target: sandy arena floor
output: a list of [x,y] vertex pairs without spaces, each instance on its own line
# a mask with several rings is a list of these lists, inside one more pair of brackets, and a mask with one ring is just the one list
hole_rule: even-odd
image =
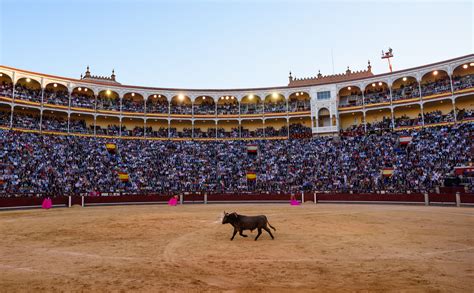
[[[299,207],[267,205],[187,205],[178,207],[156,206],[136,206],[73,208],[67,209],[15,211],[0,212],[0,292],[18,291],[204,291],[328,291],[385,290],[467,292],[474,292],[474,208],[373,205],[347,205],[309,204]],[[247,239],[237,235],[234,241],[230,241],[232,226],[219,223],[223,209],[249,215],[266,214],[270,222],[277,230],[273,241],[265,231],[257,242],[253,241],[256,230]]]

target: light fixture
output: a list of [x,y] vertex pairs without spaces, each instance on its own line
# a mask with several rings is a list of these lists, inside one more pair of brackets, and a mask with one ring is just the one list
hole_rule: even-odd
[[108,89],[106,92],[107,95],[110,95],[111,93],[110,89],[109,91]]
[[272,96],[273,98],[277,98],[278,97],[278,93],[274,92],[273,94],[272,92]]
[[376,86],[375,83],[372,83],[372,87],[375,87]]
[[0,77],[4,76],[2,75],[4,74],[0,73]]
[[179,94],[178,97],[179,100],[182,101],[184,100],[184,95],[183,94]]
[[300,95],[303,95],[305,93],[301,92]]
[[299,93],[296,93],[296,96],[299,96]]
[[231,96],[231,100],[232,100],[236,97],[233,96]]
[[434,71],[433,74],[434,76],[438,75],[438,71]]
[[379,82],[378,85],[381,86],[382,86],[382,82]]
[[403,81],[407,81],[407,77],[403,77]]
[[57,88],[55,87],[59,86],[55,83],[54,82],[53,87]]
[[462,68],[467,69],[468,67],[468,65],[466,64],[462,66],[464,67]]
[[206,96],[203,96],[202,99],[205,100],[206,98]]
[[84,91],[87,92],[88,90],[89,89],[85,88]]
[[131,96],[134,97],[135,95],[135,93],[132,93]]
[[152,96],[155,98],[158,96],[156,94]]
[[225,99],[228,100],[229,100],[229,96],[226,96]]
[[351,87],[350,86],[346,89],[351,90]]
[[474,67],[474,62],[471,62],[469,65],[473,67]]
[[79,86],[78,91],[82,91],[82,88],[80,87]]
[[250,94],[248,98],[250,99],[248,100],[252,100],[254,97],[254,96],[252,93],[251,96]]
[[26,82],[28,83],[32,80],[30,78],[26,78]]

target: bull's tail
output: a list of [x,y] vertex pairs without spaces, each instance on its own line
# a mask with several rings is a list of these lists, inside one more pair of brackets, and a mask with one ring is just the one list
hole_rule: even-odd
[[275,228],[270,224],[268,220],[267,221],[268,226],[274,230],[275,232],[276,230],[276,228]]

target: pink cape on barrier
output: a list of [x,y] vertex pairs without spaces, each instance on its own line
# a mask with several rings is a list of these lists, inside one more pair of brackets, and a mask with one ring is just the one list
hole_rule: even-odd
[[173,197],[168,201],[168,205],[171,206],[176,206],[178,202],[177,198]]
[[42,204],[42,208],[44,209],[48,209],[52,208],[52,200],[49,198],[47,198],[43,200]]
[[294,206],[299,206],[300,204],[300,202],[296,201],[298,200],[292,199],[290,202],[291,205]]

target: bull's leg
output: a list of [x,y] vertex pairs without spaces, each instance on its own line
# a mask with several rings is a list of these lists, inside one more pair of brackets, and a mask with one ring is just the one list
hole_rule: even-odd
[[237,229],[235,227],[233,233],[233,234],[230,240],[232,241],[237,233]]
[[243,237],[248,237],[248,236],[243,234],[243,230],[239,230],[239,235]]
[[255,242],[257,240],[262,233],[262,229],[260,228],[258,228],[258,233],[255,239]]
[[269,233],[272,239],[274,239],[274,237],[271,232],[269,228],[267,227],[263,227],[263,229]]

